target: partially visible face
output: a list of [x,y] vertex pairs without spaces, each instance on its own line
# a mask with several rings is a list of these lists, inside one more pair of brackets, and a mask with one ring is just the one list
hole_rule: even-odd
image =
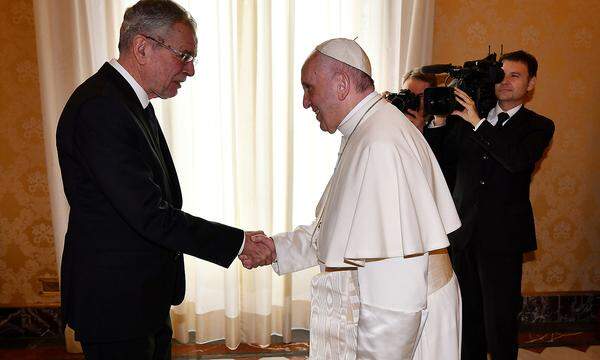
[[[148,86],[149,98],[159,97],[165,99],[173,97],[177,94],[178,90],[187,77],[193,76],[195,71],[193,62],[184,63],[170,50],[161,46],[155,45],[153,54],[154,56],[150,65],[149,72]],[[196,39],[194,30],[187,25],[180,23],[175,23],[164,37],[163,42],[174,49],[184,53],[196,54]]]
[[533,90],[535,83],[535,77],[531,78],[529,77],[527,65],[521,62],[506,60],[504,60],[502,68],[505,74],[503,81],[495,85],[495,93],[501,104],[505,103],[513,105],[523,104],[529,91]]
[[340,108],[336,96],[335,82],[332,80],[330,75],[318,58],[321,55],[314,53],[306,60],[301,72],[301,81],[304,92],[303,101],[303,107],[306,109],[311,108],[315,114],[318,121],[319,121],[321,130],[334,133],[343,118],[340,114]]
[[424,90],[431,87],[431,86],[428,82],[413,78],[409,78],[402,84],[402,88],[410,90],[411,92],[420,97],[420,103],[419,112],[422,113],[424,109],[423,98]]

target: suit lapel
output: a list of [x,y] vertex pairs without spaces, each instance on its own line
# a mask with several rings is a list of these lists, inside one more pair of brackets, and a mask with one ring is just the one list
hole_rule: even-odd
[[161,144],[161,149],[167,170],[172,188],[173,205],[180,207],[182,206],[182,196],[179,183],[177,173],[166,140],[162,131],[159,126],[158,132]]
[[106,78],[108,82],[114,84],[120,93],[117,96],[124,104],[131,114],[131,117],[139,127],[156,157],[157,156],[158,146],[152,139],[151,130],[147,121],[145,113],[136,94],[129,84],[110,64],[105,63],[99,72],[101,74]]
[[121,74],[108,63],[106,63],[100,68],[99,72],[105,79],[116,87],[119,92],[118,96],[123,103],[140,119],[144,117],[143,109],[139,100],[135,92],[126,80],[121,75]]
[[527,115],[528,110],[523,106],[510,118],[510,120],[503,126],[499,129],[504,132],[512,132],[526,124],[528,116]]
[[176,207],[181,207],[181,191],[174,165],[162,132],[158,123],[158,139],[153,135],[147,115],[142,107],[138,97],[127,81],[109,64],[105,63],[99,71],[108,81],[115,85],[120,93],[118,96],[129,111],[132,119],[139,127],[155,159],[161,167],[164,186],[169,187],[164,190],[167,196],[167,200]]

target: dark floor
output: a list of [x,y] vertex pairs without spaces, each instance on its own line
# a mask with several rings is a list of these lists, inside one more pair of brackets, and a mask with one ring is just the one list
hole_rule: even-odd
[[[293,343],[287,344],[281,343],[281,337],[273,336],[273,345],[263,348],[246,344],[242,344],[234,351],[229,350],[222,341],[199,345],[195,344],[175,344],[173,348],[173,360],[196,359],[219,359],[256,360],[264,358],[273,358],[299,360],[307,358],[308,350],[308,332],[301,330],[294,330]],[[522,331],[519,338],[522,352],[541,354],[546,348],[561,346],[577,350],[584,355],[590,346],[600,344],[600,333],[595,329],[588,329],[584,331],[562,332],[554,331]],[[30,339],[22,339],[0,340],[0,359],[39,360],[80,360],[84,359],[82,354],[68,354],[64,349],[64,344],[62,338],[34,338]],[[520,354],[519,358],[530,358],[525,354]],[[589,357],[581,357],[586,360]],[[572,358],[568,360],[576,360]]]
[[[306,359],[308,352],[308,332],[301,330],[293,330],[293,343],[283,344],[281,336],[272,336],[272,345],[265,348],[242,343],[234,352],[227,348],[222,340],[200,345],[196,344],[181,344],[174,341],[173,352],[173,360],[196,359],[221,359],[256,360],[267,357],[274,357],[297,360]],[[84,360],[83,354],[70,354],[66,352],[63,338],[45,338],[0,339],[0,360],[11,360],[15,359],[22,360]]]

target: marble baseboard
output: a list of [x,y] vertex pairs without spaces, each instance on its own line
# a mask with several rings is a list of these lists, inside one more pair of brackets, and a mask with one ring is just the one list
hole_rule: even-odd
[[568,293],[552,295],[528,296],[523,296],[523,306],[520,315],[520,320],[522,325],[546,324],[598,324],[600,321],[600,293],[577,293],[577,294]]
[[[521,327],[521,332],[547,333],[560,333],[584,331],[589,332],[600,332],[600,292],[591,292],[587,293],[568,293],[549,295],[523,296],[523,307],[520,315]],[[37,307],[33,308],[0,308],[0,338],[61,337],[61,330],[60,309],[56,307]]]
[[579,331],[574,332],[564,331],[557,332],[551,331],[538,332],[528,331],[520,331],[518,342],[520,348],[537,348],[563,346],[588,346],[600,344],[600,335],[597,331],[593,332]]
[[56,337],[61,336],[61,330],[60,309],[56,307],[37,307],[35,308],[0,308],[0,339],[5,338],[21,338],[44,337]]

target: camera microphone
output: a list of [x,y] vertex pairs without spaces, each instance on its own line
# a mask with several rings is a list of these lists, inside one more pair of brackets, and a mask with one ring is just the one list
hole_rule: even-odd
[[433,65],[429,65],[423,66],[420,69],[422,73],[430,74],[447,73],[452,70],[456,69],[461,67],[454,66],[451,64],[437,64]]

